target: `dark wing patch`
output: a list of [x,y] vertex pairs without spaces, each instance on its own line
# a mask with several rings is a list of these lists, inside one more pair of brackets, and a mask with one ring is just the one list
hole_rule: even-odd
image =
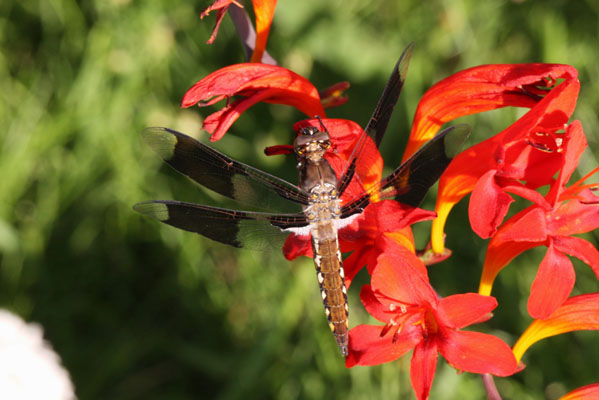
[[283,229],[306,227],[308,223],[304,214],[276,214],[240,211],[219,208],[190,203],[175,201],[149,201],[137,204],[133,207],[135,211],[180,229],[197,233],[208,238],[234,247],[261,250],[271,247],[280,248],[285,239],[290,234]]
[[237,161],[186,135],[171,129],[162,127],[153,127],[143,130],[142,135],[147,144],[172,167],[201,185],[229,198],[264,209],[278,209],[292,211],[300,211],[300,205],[308,204],[308,194],[296,186],[279,178]]
[[460,151],[461,147],[470,134],[470,129],[468,125],[461,124],[444,129],[428,142],[424,144],[421,148],[378,184],[372,187],[364,194],[357,198],[352,200],[342,207],[342,218],[361,212],[371,201],[371,195],[378,194],[378,200],[392,199],[411,206],[416,207],[420,204],[430,188],[439,178],[452,160]]
[[395,66],[373,113],[364,131],[358,140],[345,169],[341,175],[338,184],[338,192],[342,194],[349,184],[354,175],[357,161],[369,137],[373,141],[378,148],[384,136],[394,108],[398,100],[406,78],[410,59],[413,51],[414,44],[412,42],[403,52]]

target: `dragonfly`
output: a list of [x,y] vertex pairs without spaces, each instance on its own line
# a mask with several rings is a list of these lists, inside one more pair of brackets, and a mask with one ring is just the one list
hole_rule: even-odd
[[342,173],[338,177],[324,155],[332,146],[330,134],[321,120],[320,125],[301,128],[293,146],[298,162],[299,179],[297,185],[235,160],[187,135],[165,127],[146,128],[142,133],[145,142],[171,167],[208,189],[244,204],[254,206],[266,211],[244,211],[171,200],[153,200],[135,204],[134,210],[161,222],[237,248],[262,249],[276,237],[284,238],[291,234],[310,235],[320,291],[330,329],[343,357],[348,355],[349,310],[343,270],[343,263],[338,240],[338,230],[351,223],[371,202],[390,199],[415,207],[419,205],[429,189],[440,177],[470,133],[468,125],[456,125],[443,130],[381,181],[344,203],[340,198],[353,179],[359,179],[356,167],[366,143],[371,140],[378,149],[405,81],[413,47],[412,43],[402,54],[394,68],[370,120],[360,135]]

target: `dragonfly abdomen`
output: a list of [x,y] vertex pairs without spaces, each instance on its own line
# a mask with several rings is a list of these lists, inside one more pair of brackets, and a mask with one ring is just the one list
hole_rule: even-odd
[[348,307],[347,296],[344,281],[344,274],[340,252],[336,232],[332,221],[327,222],[318,224],[312,231],[312,243],[314,255],[314,261],[322,299],[330,328],[335,338],[343,356],[347,356],[348,350]]

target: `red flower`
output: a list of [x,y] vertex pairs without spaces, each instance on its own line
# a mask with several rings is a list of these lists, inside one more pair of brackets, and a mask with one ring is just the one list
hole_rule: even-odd
[[599,330],[599,293],[592,293],[583,295],[575,296],[568,299],[550,315],[546,318],[533,321],[515,344],[513,350],[515,357],[519,361],[528,348],[538,341],[553,336],[569,332],[581,330]]
[[387,325],[382,326],[360,325],[350,330],[350,351],[346,363],[347,368],[357,365],[375,365],[395,360],[414,348],[411,364],[411,380],[418,399],[427,399],[436,368],[437,356],[439,352],[452,366],[460,370],[482,374],[487,373],[502,376],[512,375],[518,367],[511,349],[506,343],[491,335],[475,332],[459,330],[469,325],[486,321],[497,304],[494,298],[471,293],[455,295],[440,299],[430,285],[424,265],[414,254],[399,245],[391,245],[378,257],[378,264],[372,275],[370,286],[364,286],[361,293],[362,302],[370,314]]
[[[467,194],[473,191],[470,203],[470,218],[473,229],[482,237],[490,237],[504,218],[512,199],[505,191],[518,192],[523,186],[520,182],[525,181],[527,187],[534,188],[550,183],[562,162],[560,147],[561,136],[555,132],[564,127],[574,109],[579,86],[576,70],[570,66],[543,64],[523,64],[519,65],[492,65],[476,67],[457,73],[433,86],[422,99],[417,110],[406,157],[410,155],[415,148],[435,134],[441,124],[460,116],[507,106],[532,107],[528,113],[502,132],[461,153],[456,157],[440,179],[436,210],[439,216],[433,223],[432,238],[433,250],[437,253],[443,253],[443,228],[448,215],[453,206]],[[565,80],[555,87],[558,79]]]
[[592,193],[589,187],[598,185],[582,185],[584,178],[567,189],[565,185],[574,171],[581,155],[587,144],[580,123],[576,121],[569,125],[564,138],[565,142],[564,162],[558,178],[545,198],[538,195],[535,204],[516,214],[505,223],[490,241],[483,269],[479,293],[490,294],[493,282],[498,272],[515,257],[527,249],[543,245],[547,246],[548,250],[539,267],[536,278],[532,285],[528,305],[529,314],[534,318],[546,318],[558,308],[568,297],[574,285],[575,273],[572,264],[565,254],[574,256],[589,264],[599,280],[599,251],[590,243],[583,239],[570,236],[599,228],[599,198]]
[[262,102],[291,105],[311,117],[315,115],[325,116],[317,89],[306,79],[295,73],[282,67],[270,65],[253,63],[242,63],[233,65],[217,70],[196,83],[187,91],[182,100],[181,107],[188,107],[197,104],[201,107],[211,105],[223,99],[229,100],[232,96],[237,95],[243,97],[228,104],[222,109],[205,118],[203,128],[212,133],[211,140],[215,141],[220,139],[242,112],[258,102]]
[[[256,38],[254,48],[250,62],[260,62],[265,51],[267,41],[277,0],[253,0],[254,13],[256,18]],[[200,17],[203,18],[208,15],[211,11],[218,10],[215,26],[211,35],[207,43],[210,44],[214,42],[220,25],[230,5],[234,4],[238,7],[243,7],[239,2],[232,0],[216,0],[212,5],[207,8],[201,13]]]

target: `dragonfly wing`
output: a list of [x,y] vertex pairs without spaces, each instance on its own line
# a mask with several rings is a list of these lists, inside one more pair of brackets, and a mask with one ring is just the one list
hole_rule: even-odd
[[468,137],[471,130],[468,125],[460,124],[445,129],[424,145],[407,160],[388,176],[381,181],[380,194],[381,199],[391,198],[399,202],[416,207],[421,203],[429,189],[440,177],[452,160],[460,151],[463,144]]
[[302,205],[308,203],[308,194],[296,186],[279,178],[237,161],[196,140],[184,134],[168,128],[160,127],[154,127],[143,130],[142,135],[146,143],[172,167],[201,185],[229,198],[264,209],[277,209],[293,211],[299,211]]
[[369,121],[357,142],[348,161],[346,168],[341,175],[338,185],[338,190],[340,194],[346,189],[354,175],[357,161],[363,150],[365,145],[369,137],[374,143],[378,149],[385,133],[394,108],[398,100],[406,78],[410,59],[413,51],[414,44],[412,42],[403,52],[395,66],[387,83],[376,107]]
[[280,249],[285,239],[291,231],[297,230],[309,226],[304,214],[275,214],[232,210],[176,201],[159,201],[155,200],[136,204],[133,209],[140,213],[177,228],[197,233],[208,238],[234,247],[261,250],[271,247]]
[[414,154],[378,184],[370,188],[366,192],[352,200],[342,207],[341,214],[342,218],[361,212],[372,200],[372,196],[376,195],[377,200],[392,199],[404,204],[416,207],[420,204],[430,188],[439,178],[453,159],[460,151],[463,144],[470,134],[470,127],[464,124],[460,124],[445,129],[439,133],[432,139],[426,143]]

